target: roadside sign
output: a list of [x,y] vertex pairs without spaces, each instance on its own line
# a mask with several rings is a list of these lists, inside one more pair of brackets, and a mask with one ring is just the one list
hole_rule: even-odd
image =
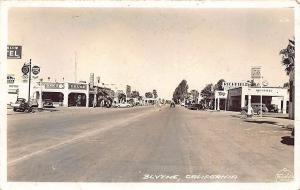
[[87,85],[86,84],[74,83],[68,83],[68,89],[79,90],[86,90],[87,89]]
[[94,73],[90,73],[90,88],[93,88],[94,86]]
[[21,77],[24,79],[28,79],[28,75],[25,74]]
[[15,76],[12,74],[8,74],[7,77],[7,83],[10,84],[14,84],[15,80]]
[[38,66],[33,66],[32,69],[32,73],[35,75],[39,74],[40,70],[40,67]]
[[46,82],[44,83],[43,83],[45,87],[45,89],[64,89],[64,83],[56,83]]
[[29,73],[29,66],[28,65],[24,65],[21,70],[23,71],[21,72],[25,75]]
[[7,59],[21,59],[22,57],[22,46],[10,45],[8,45],[7,48]]
[[251,70],[251,78],[253,79],[257,78],[261,78],[261,67],[252,67]]

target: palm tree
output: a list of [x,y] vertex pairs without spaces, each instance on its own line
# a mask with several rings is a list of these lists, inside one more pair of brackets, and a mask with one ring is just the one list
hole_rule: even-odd
[[289,74],[294,68],[295,51],[295,40],[293,39],[294,40],[289,40],[289,42],[288,46],[284,49],[283,49],[278,53],[283,56],[282,57],[281,63],[285,66],[285,70],[288,76]]

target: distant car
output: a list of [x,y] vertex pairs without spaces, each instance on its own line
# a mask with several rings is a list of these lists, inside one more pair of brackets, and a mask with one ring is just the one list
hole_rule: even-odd
[[28,104],[24,98],[18,98],[14,104],[12,104],[13,110],[14,111],[16,112],[19,111],[25,112],[24,111],[30,112],[32,111],[32,107]]
[[53,101],[50,99],[45,99],[43,105],[43,107],[53,107]]
[[118,103],[114,106],[120,108],[127,108],[132,107],[132,105],[128,103]]
[[271,105],[267,106],[269,112],[271,112],[278,113],[278,109],[279,110],[277,105],[273,104],[269,104]]
[[[256,114],[260,115],[261,112],[261,110],[263,114],[268,112],[268,109],[265,104],[262,104],[262,111],[261,109],[261,104],[259,103],[252,103],[251,106],[253,110],[254,114]],[[242,114],[246,114],[248,110],[248,106],[246,106],[242,108],[241,112]]]
[[202,108],[201,104],[190,104],[190,106],[189,104],[187,108],[191,110],[198,110],[202,109]]
[[185,106],[185,103],[183,102],[179,105],[184,106]]

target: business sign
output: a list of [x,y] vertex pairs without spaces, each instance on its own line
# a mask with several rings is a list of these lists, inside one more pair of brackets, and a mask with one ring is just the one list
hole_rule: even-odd
[[251,70],[251,77],[252,79],[261,78],[261,67],[252,67]]
[[230,89],[246,86],[250,86],[250,83],[248,82],[224,82],[223,81],[222,86],[225,91]]
[[39,74],[40,70],[40,67],[38,66],[33,66],[32,69],[32,73],[35,75]]
[[7,59],[21,59],[22,57],[22,46],[16,46],[8,45],[7,48]]
[[10,84],[14,84],[15,80],[15,76],[12,74],[8,74],[7,77],[7,83]]
[[72,83],[68,83],[68,87],[69,89],[78,90],[86,90],[87,88],[87,84]]
[[47,83],[43,83],[45,87],[45,89],[64,89],[64,83],[57,83],[45,82]]
[[227,96],[227,92],[229,91],[217,91],[216,89],[215,94],[215,98],[225,98],[226,100]]
[[24,75],[28,74],[29,72],[29,66],[24,64],[21,70]]
[[90,88],[93,88],[94,86],[94,73],[90,73]]

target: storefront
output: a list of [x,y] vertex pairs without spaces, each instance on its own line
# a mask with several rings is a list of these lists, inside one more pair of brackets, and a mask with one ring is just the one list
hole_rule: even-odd
[[226,103],[227,95],[228,95],[227,91],[222,91],[216,90],[214,94],[214,110],[226,110]]
[[242,107],[247,106],[248,102],[255,103],[260,103],[261,95],[262,97],[262,103],[266,105],[268,107],[272,105],[272,106],[276,106],[278,108],[278,112],[285,113],[286,113],[288,109],[287,109],[289,98],[288,89],[286,88],[274,87],[251,87],[243,86],[238,88],[230,89],[228,91],[226,107],[229,109],[227,110],[236,111],[240,111]]
[[76,106],[80,107],[84,106],[88,107],[88,96],[89,90],[88,92],[87,84],[81,83],[62,83],[54,82],[56,83],[50,82],[37,82],[33,87],[33,95],[36,99],[40,99],[40,94],[42,94],[42,102],[46,99],[48,99],[52,100],[54,105],[57,106],[62,106],[67,107]]

